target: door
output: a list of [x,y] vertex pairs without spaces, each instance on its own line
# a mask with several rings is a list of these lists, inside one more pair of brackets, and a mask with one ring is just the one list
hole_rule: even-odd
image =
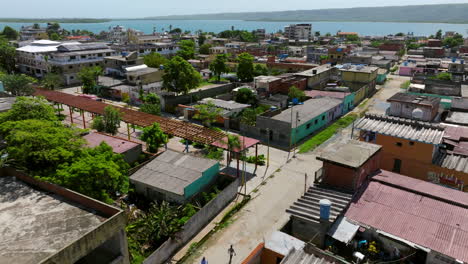
[[394,163],[392,171],[398,173],[400,173],[401,169],[402,161],[399,159],[394,159]]

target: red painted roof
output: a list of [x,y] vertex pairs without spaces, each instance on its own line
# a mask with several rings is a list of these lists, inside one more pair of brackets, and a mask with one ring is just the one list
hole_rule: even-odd
[[331,97],[340,99],[344,99],[346,96],[350,94],[351,93],[345,92],[329,91],[311,90],[309,91],[304,91],[306,95],[313,98],[322,97]]
[[[239,136],[239,138],[241,145],[241,149],[236,148],[232,151],[236,152],[243,151],[241,150],[247,149],[255,145],[261,141],[252,138],[241,136]],[[222,140],[214,142],[211,144],[214,146],[228,150],[227,149],[227,137],[226,137],[222,139]]]
[[365,226],[369,226],[375,229],[380,230],[418,245],[436,251],[464,262],[468,262],[468,193],[447,188],[387,171],[380,171],[378,175],[374,176],[369,183],[364,186],[362,191],[356,195],[345,215],[349,219]]
[[139,145],[141,145],[140,144],[130,141],[116,137],[106,135],[99,133],[91,133],[85,136],[82,138],[86,139],[88,148],[89,147],[95,147],[101,144],[103,141],[113,148],[113,152],[121,154]]

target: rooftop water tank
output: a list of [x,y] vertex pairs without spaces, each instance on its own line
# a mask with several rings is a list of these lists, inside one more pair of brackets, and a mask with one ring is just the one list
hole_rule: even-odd
[[421,109],[417,108],[413,110],[412,113],[412,118],[417,120],[421,120],[423,117],[423,111]]
[[326,199],[323,199],[319,201],[320,211],[320,219],[328,221],[330,217],[330,213],[331,207],[332,204],[330,200]]

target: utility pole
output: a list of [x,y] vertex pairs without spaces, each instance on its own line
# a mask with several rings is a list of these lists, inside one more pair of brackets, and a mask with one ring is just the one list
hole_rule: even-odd
[[[296,121],[294,134],[298,133],[297,132],[299,117],[299,112],[296,112]],[[294,159],[296,156],[296,154],[297,142],[294,142],[293,157]],[[296,140],[296,137],[293,138]]]
[[267,130],[267,168],[269,168],[269,164],[270,152],[269,153],[270,149],[270,131],[268,127]]
[[289,155],[291,151],[293,139],[293,105],[291,105],[291,110],[290,127],[290,141],[288,154],[288,158],[289,160]]

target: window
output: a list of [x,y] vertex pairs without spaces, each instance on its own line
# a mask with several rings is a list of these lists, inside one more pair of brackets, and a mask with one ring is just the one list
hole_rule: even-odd
[[111,53],[108,52],[107,54],[106,52],[106,56],[111,56]]
[[140,51],[139,49],[139,53],[144,53],[144,50],[141,49]]
[[310,123],[308,124],[307,124],[306,128],[309,129],[310,129],[311,125],[311,123]]
[[402,143],[400,142],[398,142],[394,144],[397,145],[395,146],[402,147]]
[[401,169],[402,161],[399,159],[394,159],[394,163],[392,171],[398,173],[400,173]]
[[314,124],[317,124],[318,122],[317,118],[314,122]]
[[411,141],[410,140],[409,145],[413,146],[415,144],[413,143],[415,142]]
[[76,56],[70,56],[70,59],[74,60],[75,58],[76,60]]
[[262,134],[266,134],[268,132],[264,129],[260,129],[260,133]]
[[86,59],[86,55],[81,55],[82,60],[83,59]]
[[325,116],[322,116],[322,120],[325,120]]
[[99,52],[98,57],[102,57],[103,55],[104,54],[100,53]]
[[162,48],[158,48],[157,51],[162,51]]
[[70,76],[69,79],[72,80],[75,78],[72,76]]
[[69,69],[73,69],[73,66],[71,65],[70,64]]

